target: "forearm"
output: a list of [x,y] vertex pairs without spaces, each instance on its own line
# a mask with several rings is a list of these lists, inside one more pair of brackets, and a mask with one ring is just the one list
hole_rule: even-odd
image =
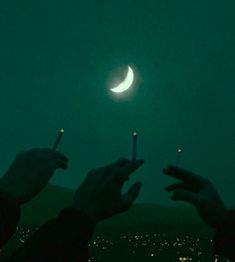
[[62,261],[69,262],[78,261],[83,262],[88,261],[88,243],[93,233],[94,225],[90,218],[76,210],[71,208],[68,208],[63,210],[57,218],[49,221],[45,224],[20,248],[13,254],[9,261]]
[[11,237],[15,232],[19,221],[20,215],[20,207],[8,192],[6,192],[0,185],[0,247],[6,243]]
[[216,231],[214,242],[214,248],[216,253],[219,254],[224,255],[230,259],[231,261],[235,261],[235,210],[231,210],[229,211],[228,211],[226,216],[222,223],[219,225]]

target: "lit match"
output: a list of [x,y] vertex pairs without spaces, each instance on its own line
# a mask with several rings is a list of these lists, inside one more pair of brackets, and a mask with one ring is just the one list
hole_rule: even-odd
[[64,128],[60,129],[59,133],[53,146],[52,151],[56,151],[57,148],[59,144],[64,133],[64,129],[62,129]]
[[175,166],[178,166],[181,158],[182,150],[183,149],[178,149],[177,152],[177,156]]
[[133,136],[132,134],[133,140],[133,145],[132,160],[135,161],[136,160],[137,148],[137,132],[133,132]]

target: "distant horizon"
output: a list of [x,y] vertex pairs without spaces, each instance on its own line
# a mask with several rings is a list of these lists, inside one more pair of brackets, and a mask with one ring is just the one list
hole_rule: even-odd
[[[133,205],[138,204],[144,204],[155,205],[165,207],[175,208],[180,207],[189,207],[189,208],[193,206],[188,203],[184,202],[175,202],[171,201],[170,203],[164,205],[164,204],[156,202],[157,201],[153,202],[149,202],[139,201],[137,197],[137,199],[134,203]],[[48,186],[53,186],[67,190],[72,192],[75,193],[76,189],[77,188],[70,188],[59,184],[53,183],[49,183]]]

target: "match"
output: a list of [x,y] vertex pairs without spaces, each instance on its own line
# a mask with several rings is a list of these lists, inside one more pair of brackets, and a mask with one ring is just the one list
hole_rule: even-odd
[[136,160],[137,150],[137,132],[133,132],[132,136],[133,138],[133,145],[132,160],[135,161]]
[[182,149],[178,149],[177,152],[177,156],[175,166],[177,167],[179,165],[181,157],[182,151]]
[[64,128],[60,129],[59,133],[54,144],[52,148],[52,151],[56,151],[57,148],[59,144],[64,133],[64,129],[62,129]]

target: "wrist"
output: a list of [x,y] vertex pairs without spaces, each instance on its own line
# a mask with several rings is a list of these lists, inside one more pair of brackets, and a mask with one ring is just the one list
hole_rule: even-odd
[[20,205],[21,204],[19,200],[18,201],[17,193],[16,189],[15,189],[5,180],[3,179],[5,178],[1,178],[0,181],[0,194],[10,201],[11,202],[17,205]]
[[80,205],[80,207],[73,203],[69,206],[69,207],[77,210],[90,218],[95,225],[100,222],[101,218],[97,215],[97,213],[93,208],[89,207],[81,207]]
[[225,208],[221,209],[221,211],[219,215],[218,216],[218,222],[216,226],[215,226],[217,229],[221,227],[222,225],[222,227],[226,224],[229,212],[229,211],[228,209],[224,207]]

